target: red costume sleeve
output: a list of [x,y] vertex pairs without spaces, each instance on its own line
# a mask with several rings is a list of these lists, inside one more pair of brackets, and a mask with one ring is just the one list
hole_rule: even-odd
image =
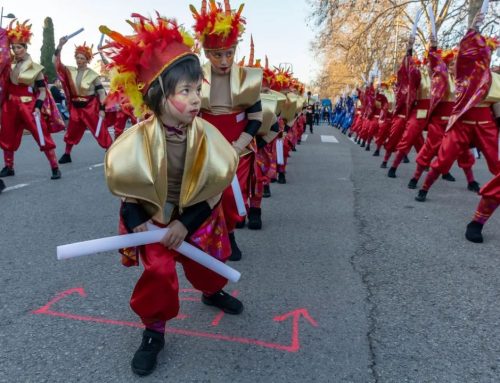
[[476,31],[471,28],[460,42],[456,65],[456,78],[455,82],[456,88],[456,102],[449,121],[448,122],[447,130],[465,113],[473,107],[480,103],[488,93],[492,80],[491,72],[489,68],[491,60],[491,50],[488,46],[484,37]]
[[10,62],[11,64],[9,41],[8,43],[7,32],[5,29],[0,29],[0,105],[1,105],[6,95],[5,92],[9,74],[10,70]]
[[431,96],[429,109],[429,113],[426,115],[428,119],[436,107],[443,98],[445,94],[446,90],[448,86],[448,70],[446,65],[438,51],[435,48],[430,50],[428,59],[429,61],[429,66],[431,70]]

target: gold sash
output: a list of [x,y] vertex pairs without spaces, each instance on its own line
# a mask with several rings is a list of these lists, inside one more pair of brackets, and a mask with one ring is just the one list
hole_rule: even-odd
[[96,79],[99,78],[99,74],[91,69],[87,68],[84,73],[81,80],[80,86],[81,87],[77,88],[77,79],[78,69],[75,67],[66,66],[66,68],[71,77],[72,84],[71,88],[76,90],[77,94],[72,96],[89,96],[94,94],[95,92],[93,84]]
[[[230,74],[231,98],[233,110],[244,110],[255,104],[260,98],[262,78],[262,69],[256,68],[241,67],[233,63]],[[203,81],[201,95],[202,101],[201,110],[211,110],[210,97],[211,69],[211,63],[207,62],[203,67],[205,81]]]
[[[31,56],[22,63],[19,71],[19,75],[17,79],[17,84],[29,85],[33,85],[36,79],[43,70],[44,68],[43,66],[32,61]],[[11,69],[14,70],[16,63],[11,63]]]

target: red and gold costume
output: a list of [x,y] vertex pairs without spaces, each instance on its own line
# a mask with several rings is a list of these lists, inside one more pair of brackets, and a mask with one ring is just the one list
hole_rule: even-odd
[[386,151],[382,166],[385,167],[391,155],[396,149],[399,142],[404,133],[406,123],[408,116],[409,108],[407,107],[409,99],[410,77],[409,75],[411,71],[415,72],[415,64],[411,55],[411,51],[408,51],[399,68],[397,74],[397,79],[395,93],[395,108],[391,124],[389,136],[384,145]]
[[[97,91],[102,88],[99,74],[90,68],[86,68],[82,70],[76,67],[66,66],[61,62],[60,56],[60,52],[56,51],[55,60],[55,64],[57,73],[62,82],[64,91],[68,100],[68,108],[70,115],[68,126],[64,139],[66,143],[65,154],[69,155],[74,145],[77,145],[81,140],[86,129],[90,130],[100,146],[105,149],[109,148],[112,142],[111,137],[104,123],[101,126],[98,137],[96,135],[98,125],[100,108],[102,104]],[[89,63],[93,57],[92,48],[84,44],[76,47],[75,51],[75,55],[80,54],[84,55]]]
[[498,158],[498,129],[493,116],[491,105],[496,102],[500,101],[500,74],[492,73],[489,68],[491,60],[492,50],[498,46],[498,42],[487,39],[474,29],[470,29],[460,43],[456,66],[456,101],[446,128],[446,132],[440,147],[437,158],[432,162],[430,171],[422,188],[422,192],[427,192],[439,175],[448,173],[455,160],[472,145],[481,150],[486,160],[490,172],[495,175],[500,172],[500,162]]
[[[416,169],[413,178],[414,181],[418,181],[424,170],[430,166],[432,160],[437,154],[445,133],[445,130],[455,102],[455,87],[454,80],[449,73],[447,65],[454,59],[454,51],[450,51],[440,54],[440,51],[431,51],[429,55],[429,62],[432,69],[432,74],[431,97],[429,107],[429,121],[427,127],[428,133],[424,145],[419,152],[416,158]],[[461,153],[457,160],[458,164],[463,170],[469,183],[474,181],[472,170],[475,161],[474,157],[468,148]]]
[[376,105],[380,110],[378,122],[378,130],[375,138],[376,148],[374,155],[379,155],[379,151],[386,141],[390,134],[391,120],[392,115],[394,106],[394,92],[391,85],[388,83],[382,83],[377,93],[376,98],[376,104],[379,102],[380,106]]
[[[51,94],[48,90],[43,73],[43,66],[35,63],[27,53],[22,58],[12,59],[9,54],[9,45],[19,44],[27,48],[31,38],[31,25],[28,25],[27,21],[22,24],[16,21],[12,21],[7,31],[0,29],[1,53],[1,73],[0,81],[2,109],[0,136],[0,146],[4,152],[5,167],[2,171],[1,176],[14,175],[14,152],[18,150],[25,129],[30,132],[41,150],[46,155],[52,169],[52,179],[61,178],[54,150],[56,146],[50,134],[63,130],[64,125]],[[36,108],[40,110],[40,121],[42,138],[37,128],[34,112]]]
[[[222,261],[226,260],[230,253],[227,231],[220,203],[221,194],[231,182],[235,174],[238,161],[236,153],[215,127],[198,117],[181,129],[169,129],[154,115],[126,131],[108,150],[105,161],[105,174],[110,191],[123,199],[120,226],[121,233],[129,231],[124,206],[138,206],[156,224],[163,227],[173,220],[180,220],[188,230],[186,241]],[[195,55],[192,51],[193,39],[180,29],[175,22],[158,16],[155,21],[133,14],[134,20],[128,23],[134,27],[134,35],[126,37],[105,27],[100,30],[115,40],[107,45],[108,55],[113,61],[110,65],[113,70],[112,91],[123,93],[133,106],[136,115],[152,114],[143,104],[143,96],[155,80],[174,63]],[[126,266],[137,265],[140,259],[145,268],[131,296],[131,306],[147,327],[156,330],[179,313],[178,281],[175,264],[181,262],[187,278],[195,288],[207,295],[216,293],[227,283],[226,279],[160,244],[156,243],[138,248],[122,249],[122,261]],[[195,214],[198,224],[190,226],[188,216]],[[150,59],[146,61],[140,59],[146,54]]]
[[[253,138],[261,126],[262,116],[262,110],[260,96],[262,77],[262,69],[241,67],[234,63],[228,73],[220,74],[212,70],[212,65],[209,61],[203,68],[205,77],[202,88],[202,98],[201,117],[215,126],[229,142],[242,149],[238,166],[237,175],[244,201],[248,200],[250,189],[250,181],[254,166],[255,154],[255,143]],[[230,9],[229,2],[225,1],[225,10],[213,1],[209,1],[209,10],[205,0],[199,13],[192,5],[191,9],[195,21],[194,30],[205,51],[224,50],[235,47],[244,29],[244,20],[241,16],[243,5],[235,12]],[[240,218],[237,209],[232,188],[226,188],[221,199],[228,230],[231,234]]]

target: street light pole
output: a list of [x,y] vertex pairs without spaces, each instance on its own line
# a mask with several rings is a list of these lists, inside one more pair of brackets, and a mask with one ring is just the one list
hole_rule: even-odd
[[3,20],[3,18],[7,18],[14,19],[16,16],[14,14],[10,13],[5,16],[3,14],[3,7],[2,5],[0,12],[0,28],[2,28]]

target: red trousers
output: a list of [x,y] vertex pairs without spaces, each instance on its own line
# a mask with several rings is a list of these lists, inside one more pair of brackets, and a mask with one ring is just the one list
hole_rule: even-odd
[[179,299],[178,295],[179,289],[178,278],[176,270],[176,262],[181,263],[186,277],[193,287],[208,295],[212,295],[223,288],[228,283],[226,279],[174,251],[168,249],[157,242],[156,244],[146,245],[141,259],[144,270],[135,287],[130,302],[130,306],[146,325],[159,321],[166,321],[176,317],[179,311]]
[[254,170],[253,174],[251,178],[251,186],[250,207],[260,208],[263,196],[263,186],[269,184],[268,172],[270,167],[271,159],[269,153],[266,149],[266,146],[273,145],[273,141],[265,146],[257,150],[255,157],[254,166]]
[[[254,153],[250,153],[240,158],[237,170],[237,175],[243,197],[244,202],[248,201],[250,188],[250,179],[255,157]],[[227,227],[227,228],[230,233],[234,231],[236,225],[241,219],[240,215],[239,215],[231,186],[227,187],[222,194],[222,202],[221,202]]]
[[391,119],[387,119],[383,121],[379,121],[378,133],[376,136],[376,143],[377,149],[380,149],[384,144],[388,138],[390,134],[391,124]]
[[124,132],[128,119],[130,119],[133,125],[137,123],[137,119],[125,113],[121,110],[117,110],[119,111],[107,112],[106,111],[105,125],[102,126],[110,127],[113,126],[114,132],[114,138],[115,140]]
[[500,202],[500,173],[497,175],[481,188],[480,193],[481,196],[486,198],[490,198]]
[[[45,145],[41,145],[40,139],[33,114],[36,99],[33,94],[28,92],[28,87],[23,85],[16,85],[12,84],[8,80],[8,90],[9,94],[3,104],[2,109],[0,136],[0,147],[5,151],[15,152],[20,147],[24,129],[29,131],[39,146],[41,151],[48,151],[57,147],[51,137],[48,126],[42,115],[40,119]],[[22,98],[26,101],[22,102]]]
[[391,153],[395,151],[398,144],[400,140],[404,133],[405,128],[406,118],[400,115],[396,115],[392,120],[389,136],[385,144],[385,148],[387,152]]
[[498,156],[498,137],[499,133],[490,108],[488,107],[473,108],[458,120],[445,135],[443,139],[438,153],[438,157],[432,162],[431,167],[438,172],[442,174],[448,173],[454,162],[465,151],[469,150],[471,145],[475,146],[483,153],[489,169],[492,174],[496,175],[500,173],[500,162]]
[[426,119],[417,119],[417,110],[414,109],[411,114],[406,124],[405,130],[403,135],[400,141],[396,147],[396,150],[406,155],[410,152],[413,145],[417,152],[423,147],[424,141],[422,134],[424,130],[426,122]]
[[[80,141],[87,128],[91,131],[93,136],[95,137],[95,135],[99,117],[99,107],[97,97],[92,97],[89,103],[83,108],[72,107],[71,110],[70,117],[66,133],[64,139],[65,142],[70,145],[77,145]],[[99,145],[105,149],[108,149],[112,143],[111,137],[103,122],[99,135],[96,139]]]
[[263,148],[265,149],[265,150],[267,154],[270,159],[270,165],[267,174],[267,179],[271,180],[277,178],[277,162],[276,143],[276,139],[275,139]]
[[367,136],[367,139],[368,143],[372,143],[371,142],[376,135],[377,135],[379,126],[378,120],[379,119],[374,117],[373,119],[369,120]]
[[363,120],[360,114],[356,114],[354,121],[351,127],[350,126],[350,131],[353,133],[359,134],[359,131],[362,125]]
[[[442,142],[447,124],[447,119],[442,116],[433,114],[428,125],[428,133],[424,144],[420,150],[416,158],[417,164],[425,168],[430,166],[432,159],[437,155]],[[475,162],[475,159],[468,147],[467,149],[458,155],[457,162],[460,168],[465,169],[471,169]]]

